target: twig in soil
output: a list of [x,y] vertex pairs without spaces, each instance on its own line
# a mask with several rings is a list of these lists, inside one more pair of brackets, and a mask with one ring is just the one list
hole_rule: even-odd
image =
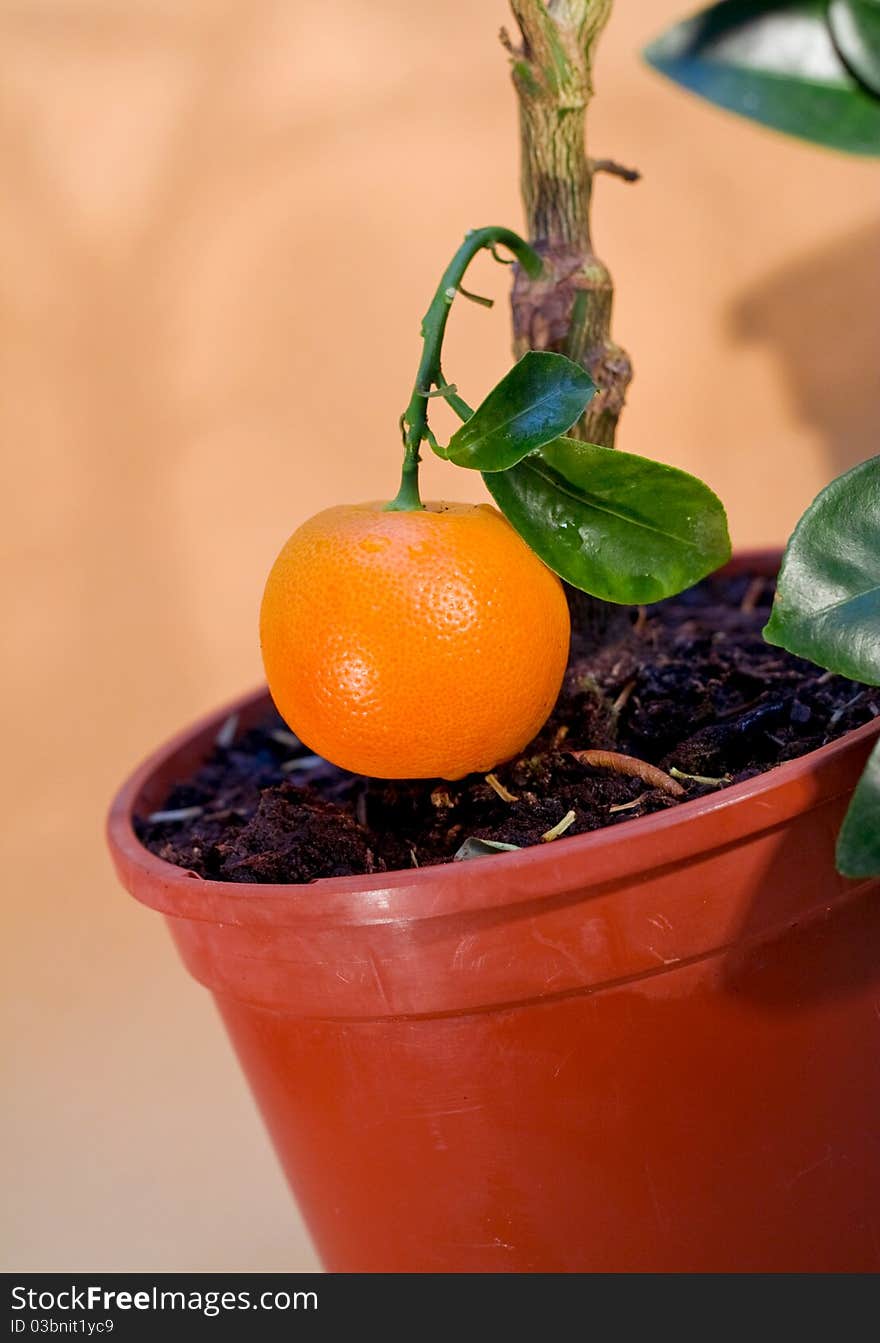
[[566,832],[576,820],[576,814],[574,810],[569,810],[563,818],[553,827],[544,833],[541,837],[542,842],[551,842],[558,838]]
[[298,738],[292,733],[285,729],[272,730],[269,734],[270,738],[280,745],[294,749],[298,749],[302,744]]
[[637,678],[633,676],[624,686],[612,704],[611,711],[613,715],[618,716],[625,707],[629,700],[637,683]]
[[647,624],[647,609],[644,605],[637,608],[637,617],[633,627],[633,633],[639,637],[643,634]]
[[557,729],[554,735],[551,745],[551,749],[558,749],[569,733],[569,729],[568,725],[562,724]]
[[204,807],[198,806],[156,811],[147,816],[148,823],[174,823],[183,822],[201,816]]
[[227,718],[218,731],[215,738],[215,744],[217,748],[225,749],[232,745],[237,731],[239,715],[236,712]]
[[510,803],[514,803],[519,800],[518,796],[510,792],[497,777],[493,772],[485,775],[485,781],[501,800]]
[[865,692],[860,689],[852,698],[833,712],[830,717],[827,724],[826,733],[831,731],[837,724],[848,710],[855,705]]
[[616,773],[638,778],[649,787],[656,788],[672,796],[680,796],[684,794],[685,789],[665,772],[645,761],[621,753],[603,750],[580,750],[567,753],[580,763],[599,769],[609,769]]
[[642,796],[623,804],[612,805],[608,808],[609,814],[630,810],[640,806],[642,802]]
[[740,604],[740,611],[747,614],[754,612],[765,589],[766,579],[762,576],[757,576],[750,581]]
[[284,773],[303,772],[310,772],[328,764],[323,757],[316,755],[307,755],[286,761],[279,766],[280,771]]
[[676,767],[672,766],[669,772],[672,777],[678,780],[685,780],[694,782],[698,784],[713,787],[720,787],[733,782],[732,776],[728,774],[718,777],[706,776],[695,774],[691,774],[680,770]]

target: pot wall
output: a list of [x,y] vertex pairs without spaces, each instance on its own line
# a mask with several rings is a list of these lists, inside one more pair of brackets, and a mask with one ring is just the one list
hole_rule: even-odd
[[[131,811],[151,806],[208,748],[228,709],[155,756],[122,790],[110,820],[111,845],[122,880],[136,897],[164,913],[188,969],[212,991],[326,1266],[335,1271],[856,1271],[880,1268],[880,1068],[880,907],[878,883],[848,883],[833,870],[834,837],[876,732],[873,725],[756,780],[622,827],[465,864],[298,886],[237,886],[200,880],[147,854],[131,832]],[[264,696],[240,704],[244,722],[266,710]]]
[[336,1271],[746,1271],[854,1271],[880,1268],[873,1218],[880,1203],[880,1072],[877,1068],[880,914],[876,885],[849,886],[833,873],[830,855],[846,797],[839,796],[695,860],[665,863],[608,889],[591,884],[589,854],[578,856],[579,886],[546,861],[546,889],[535,871],[530,899],[432,917],[351,924],[317,919],[314,927],[213,923],[170,917],[168,923],[190,971],[211,988],[324,1262]]
[[336,1271],[871,1271],[880,1267],[874,1228],[880,1204],[877,1041],[878,907],[876,893],[865,893],[833,912],[768,942],[658,971],[611,987],[474,1013],[351,1021],[309,1021],[221,996],[218,1004],[324,1262]]

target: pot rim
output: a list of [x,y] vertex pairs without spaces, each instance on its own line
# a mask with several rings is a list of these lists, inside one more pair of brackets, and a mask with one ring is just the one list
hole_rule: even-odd
[[[880,717],[809,753],[725,789],[625,823],[539,845],[477,859],[374,874],[324,878],[307,883],[235,883],[204,879],[151,853],[136,836],[133,823],[142,796],[158,774],[175,772],[175,761],[186,752],[198,756],[210,746],[221,724],[235,713],[247,721],[271,701],[264,686],[204,716],[175,735],[145,759],[121,787],[111,805],[107,821],[107,840],[121,882],[139,901],[172,917],[235,924],[365,924],[421,920],[551,898],[584,887],[585,879],[593,890],[612,887],[674,863],[695,862],[708,852],[736,842],[746,834],[779,827],[796,815],[853,789],[853,756],[866,756],[880,729]],[[738,552],[731,568],[776,568],[779,551]]]

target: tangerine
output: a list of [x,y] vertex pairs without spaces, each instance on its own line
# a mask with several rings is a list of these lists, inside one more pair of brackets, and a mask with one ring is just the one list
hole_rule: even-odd
[[293,732],[313,751],[348,771],[384,778],[459,778],[473,771],[486,771],[520,751],[543,726],[556,700],[567,662],[570,633],[568,605],[560,582],[492,505],[430,503],[414,511],[387,511],[379,502],[332,507],[307,520],[287,541],[269,573],[260,616],[262,659],[274,703]]

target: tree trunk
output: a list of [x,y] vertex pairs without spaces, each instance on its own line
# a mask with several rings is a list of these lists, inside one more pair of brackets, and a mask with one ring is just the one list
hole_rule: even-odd
[[[613,0],[510,0],[522,41],[516,45],[504,29],[500,37],[509,54],[519,105],[521,141],[521,186],[530,240],[544,260],[544,274],[533,281],[518,267],[512,293],[514,351],[517,358],[530,349],[559,351],[587,369],[598,390],[570,435],[611,448],[633,370],[628,355],[611,337],[613,287],[609,271],[591,249],[590,210],[594,176],[602,170],[632,181],[639,175],[608,160],[590,160],[586,148],[586,109],[593,92],[592,67],[595,45],[609,17]],[[572,613],[580,633],[596,644],[620,637],[631,629],[627,609],[610,605],[567,587]]]
[[590,207],[594,174],[605,170],[632,181],[638,175],[607,160],[592,160],[587,156],[585,136],[586,109],[592,93],[592,63],[596,42],[610,15],[610,0],[510,0],[521,33],[521,45],[516,45],[504,30],[501,38],[511,57],[512,74],[519,101],[521,138],[521,184],[530,240],[545,260],[545,274],[535,282],[518,270],[512,296],[515,353],[518,358],[528,349],[559,351],[580,364],[592,375],[598,390],[573,434],[587,441],[611,447],[632,371],[627,353],[610,338],[613,285],[608,270],[591,248]]

